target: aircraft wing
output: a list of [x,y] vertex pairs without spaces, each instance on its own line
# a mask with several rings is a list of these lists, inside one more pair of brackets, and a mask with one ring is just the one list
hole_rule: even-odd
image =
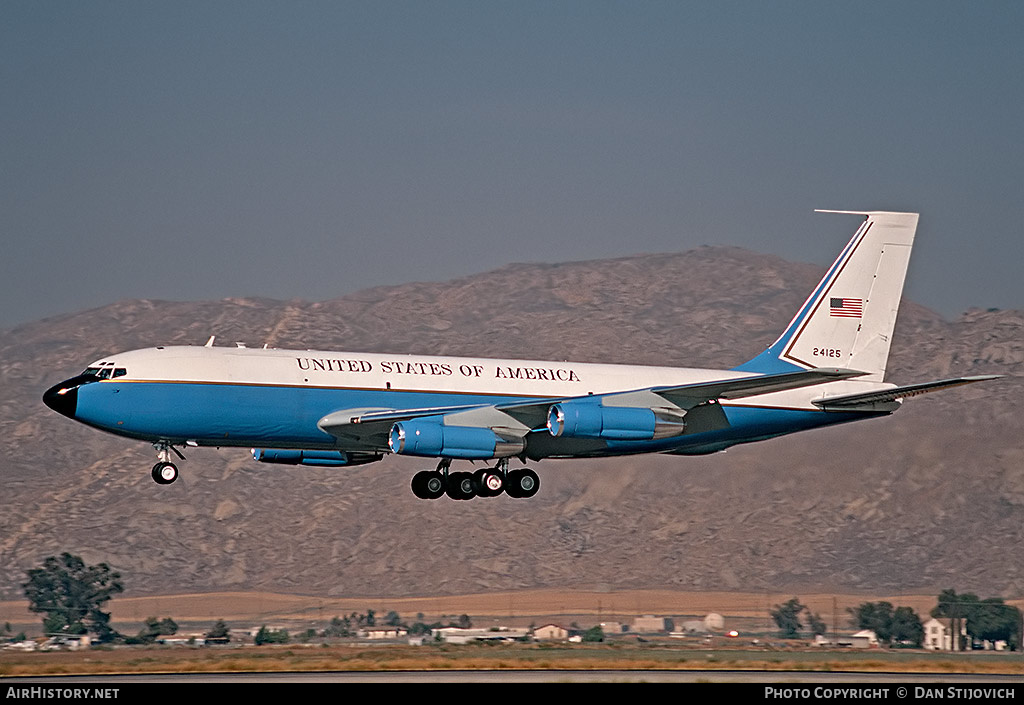
[[385,408],[346,409],[330,413],[318,422],[318,427],[351,445],[354,449],[383,450],[388,449],[388,436],[393,423],[430,416],[460,415],[464,425],[501,428],[503,432],[521,436],[545,428],[548,411],[553,404],[579,400],[607,402],[621,406],[655,406],[666,403],[687,410],[716,399],[733,399],[821,384],[863,375],[859,371],[836,368],[816,368],[811,370],[751,376],[683,385],[655,387],[596,395],[542,399],[486,405],[447,406],[400,410]]
[[662,400],[687,410],[715,399],[735,399],[826,383],[864,375],[860,371],[837,368],[816,368],[803,371],[750,376],[738,378],[672,386],[663,386],[597,395],[515,403],[499,404],[496,408],[520,421],[533,429],[544,426],[550,406],[558,403],[579,400],[612,400],[614,405],[628,405],[631,398],[641,405],[649,406]]
[[899,402],[905,399],[927,393],[951,388],[977,382],[1000,378],[1003,375],[979,375],[973,376],[954,378],[903,386],[863,393],[831,397],[813,401],[814,404],[826,411],[875,410],[883,411],[898,408]]

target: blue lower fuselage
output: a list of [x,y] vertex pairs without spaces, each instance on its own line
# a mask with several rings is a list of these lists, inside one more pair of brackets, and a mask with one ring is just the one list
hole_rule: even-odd
[[[346,445],[317,426],[318,421],[332,412],[349,409],[418,409],[450,406],[487,405],[543,399],[492,395],[469,395],[462,393],[288,386],[256,384],[122,381],[115,379],[83,384],[77,388],[73,408],[61,412],[89,425],[125,437],[155,442],[190,443],[203,446],[338,449]],[[599,457],[651,452],[700,453],[813,428],[856,420],[872,414],[721,404],[726,423],[711,430],[646,441],[591,441],[561,446],[563,439],[552,438],[546,429],[528,434],[525,455],[534,459],[566,455]]]

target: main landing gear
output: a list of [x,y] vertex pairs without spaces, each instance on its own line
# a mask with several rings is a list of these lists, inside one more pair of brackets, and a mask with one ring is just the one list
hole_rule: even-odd
[[491,468],[481,468],[474,472],[449,472],[451,459],[442,459],[436,470],[419,472],[412,478],[412,492],[420,499],[437,499],[446,494],[452,499],[467,500],[477,497],[494,497],[504,493],[514,498],[528,498],[536,494],[540,485],[539,476],[532,470],[527,468],[511,471],[507,470],[509,461],[505,458],[498,461],[498,465]]
[[171,484],[178,478],[179,474],[178,468],[171,460],[171,451],[180,459],[184,461],[184,456],[175,448],[170,443],[164,442],[153,444],[158,452],[159,461],[152,468],[152,479],[159,484],[164,485]]

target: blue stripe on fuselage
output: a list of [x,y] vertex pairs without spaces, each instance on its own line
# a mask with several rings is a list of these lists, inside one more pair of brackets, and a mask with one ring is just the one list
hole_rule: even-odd
[[329,413],[345,409],[368,408],[409,409],[522,401],[523,397],[460,394],[454,393],[218,383],[162,382],[136,382],[113,380],[81,386],[75,419],[120,435],[146,440],[194,440],[204,445],[334,448],[337,439],[317,428],[317,422]]
[[[79,387],[76,420],[116,434],[142,440],[195,441],[201,445],[283,447],[322,449],[339,447],[337,439],[317,428],[317,421],[333,411],[362,408],[415,409],[479,404],[489,405],[535,398],[477,394],[218,383],[160,382],[139,382],[108,380]],[[856,420],[872,414],[722,405],[730,426],[724,429],[650,441],[606,442],[605,450],[586,455],[617,455],[647,452],[662,452],[693,445],[748,442],[822,426]]]

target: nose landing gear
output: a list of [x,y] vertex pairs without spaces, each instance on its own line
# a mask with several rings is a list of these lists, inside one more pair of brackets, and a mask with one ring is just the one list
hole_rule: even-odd
[[167,462],[158,462],[153,466],[152,473],[153,479],[159,484],[171,484],[176,480],[179,474],[177,467],[173,463]]
[[184,456],[168,442],[154,443],[154,448],[157,449],[159,461],[152,467],[152,477],[155,482],[162,485],[172,484],[178,477],[179,473],[177,466],[173,463],[171,453],[173,452],[179,459],[184,460]]

